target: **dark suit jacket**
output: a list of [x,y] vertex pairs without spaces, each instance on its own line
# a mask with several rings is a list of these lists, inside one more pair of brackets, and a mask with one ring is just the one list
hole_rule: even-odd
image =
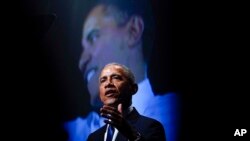
[[[166,139],[164,129],[160,122],[157,121],[157,120],[140,115],[134,107],[132,111],[126,118],[130,124],[136,128],[140,133],[142,137],[143,138],[139,141],[165,141]],[[88,140],[89,141],[104,141],[104,136],[107,126],[108,125],[105,125],[89,135]],[[119,132],[117,136],[116,141],[127,141],[129,140],[125,137]]]

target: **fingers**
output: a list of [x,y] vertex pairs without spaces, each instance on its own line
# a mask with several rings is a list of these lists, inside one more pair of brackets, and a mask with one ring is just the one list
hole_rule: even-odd
[[122,114],[122,104],[120,104],[122,103],[118,104],[117,108],[105,105],[104,105],[102,109],[101,107],[101,111],[103,108],[104,110],[108,110],[117,112],[117,111]]
[[116,126],[115,122],[110,119],[105,119],[104,122],[113,126],[116,127]]
[[118,110],[122,115],[122,104],[120,104],[122,103],[118,104]]
[[101,116],[108,119],[112,120],[116,120],[117,118],[116,117],[111,115],[112,114],[107,114],[101,113]]
[[116,107],[106,106],[107,105],[103,106],[100,110],[100,113],[102,117],[107,118],[103,121],[107,124],[109,124],[118,129],[119,133],[120,132],[129,138],[131,137],[131,134],[129,133],[133,133],[133,127],[123,118],[122,111],[122,104],[120,104]]
[[106,118],[112,119],[116,119],[121,117],[121,113],[120,113],[116,110],[112,108],[108,108],[104,107],[100,109],[101,115],[102,116]]
[[114,111],[117,111],[117,108],[115,107],[105,105],[101,108],[110,110]]
[[121,114],[116,108],[109,106],[104,105],[100,110],[101,113],[115,115],[121,115]]
[[101,116],[106,118],[108,118],[104,120],[104,122],[111,125],[115,127],[118,127],[120,124],[120,119],[115,117],[110,114],[105,114],[101,113]]
[[122,116],[121,112],[118,111],[115,107],[107,106],[106,105],[104,106],[100,109],[100,115],[105,118],[108,118],[104,120],[105,123],[110,124],[116,127],[117,127],[122,124],[123,117]]

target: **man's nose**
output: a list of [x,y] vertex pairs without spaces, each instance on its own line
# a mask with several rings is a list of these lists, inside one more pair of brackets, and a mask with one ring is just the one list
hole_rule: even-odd
[[79,62],[78,66],[81,71],[85,71],[86,68],[88,63],[89,63],[91,59],[91,55],[88,50],[83,50],[85,51],[82,51],[79,61]]
[[114,85],[111,79],[108,79],[105,84],[105,88],[111,87],[114,86]]

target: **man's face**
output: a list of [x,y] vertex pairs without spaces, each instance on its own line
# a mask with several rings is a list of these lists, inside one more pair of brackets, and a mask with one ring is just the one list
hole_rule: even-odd
[[99,84],[100,98],[104,105],[117,106],[120,102],[129,100],[131,96],[131,84],[130,84],[127,76],[121,67],[117,65],[108,65],[110,66],[106,66],[101,73],[99,80]]
[[102,104],[98,96],[99,94],[98,83],[98,79],[102,68],[107,64],[111,62],[115,62],[120,63],[126,65],[128,60],[128,48],[126,40],[127,34],[126,28],[117,26],[117,24],[115,20],[112,16],[108,16],[104,15],[103,6],[97,6],[91,11],[86,20],[84,25],[83,32],[83,36],[82,40],[83,50],[81,57],[79,61],[79,66],[83,74],[85,82],[86,82],[88,90],[90,94],[91,101],[91,105],[97,107],[101,106]]

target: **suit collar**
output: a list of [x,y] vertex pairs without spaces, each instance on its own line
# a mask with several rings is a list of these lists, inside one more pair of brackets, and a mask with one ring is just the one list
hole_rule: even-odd
[[132,125],[134,123],[139,119],[140,115],[136,109],[136,108],[133,107],[133,110],[125,117]]

